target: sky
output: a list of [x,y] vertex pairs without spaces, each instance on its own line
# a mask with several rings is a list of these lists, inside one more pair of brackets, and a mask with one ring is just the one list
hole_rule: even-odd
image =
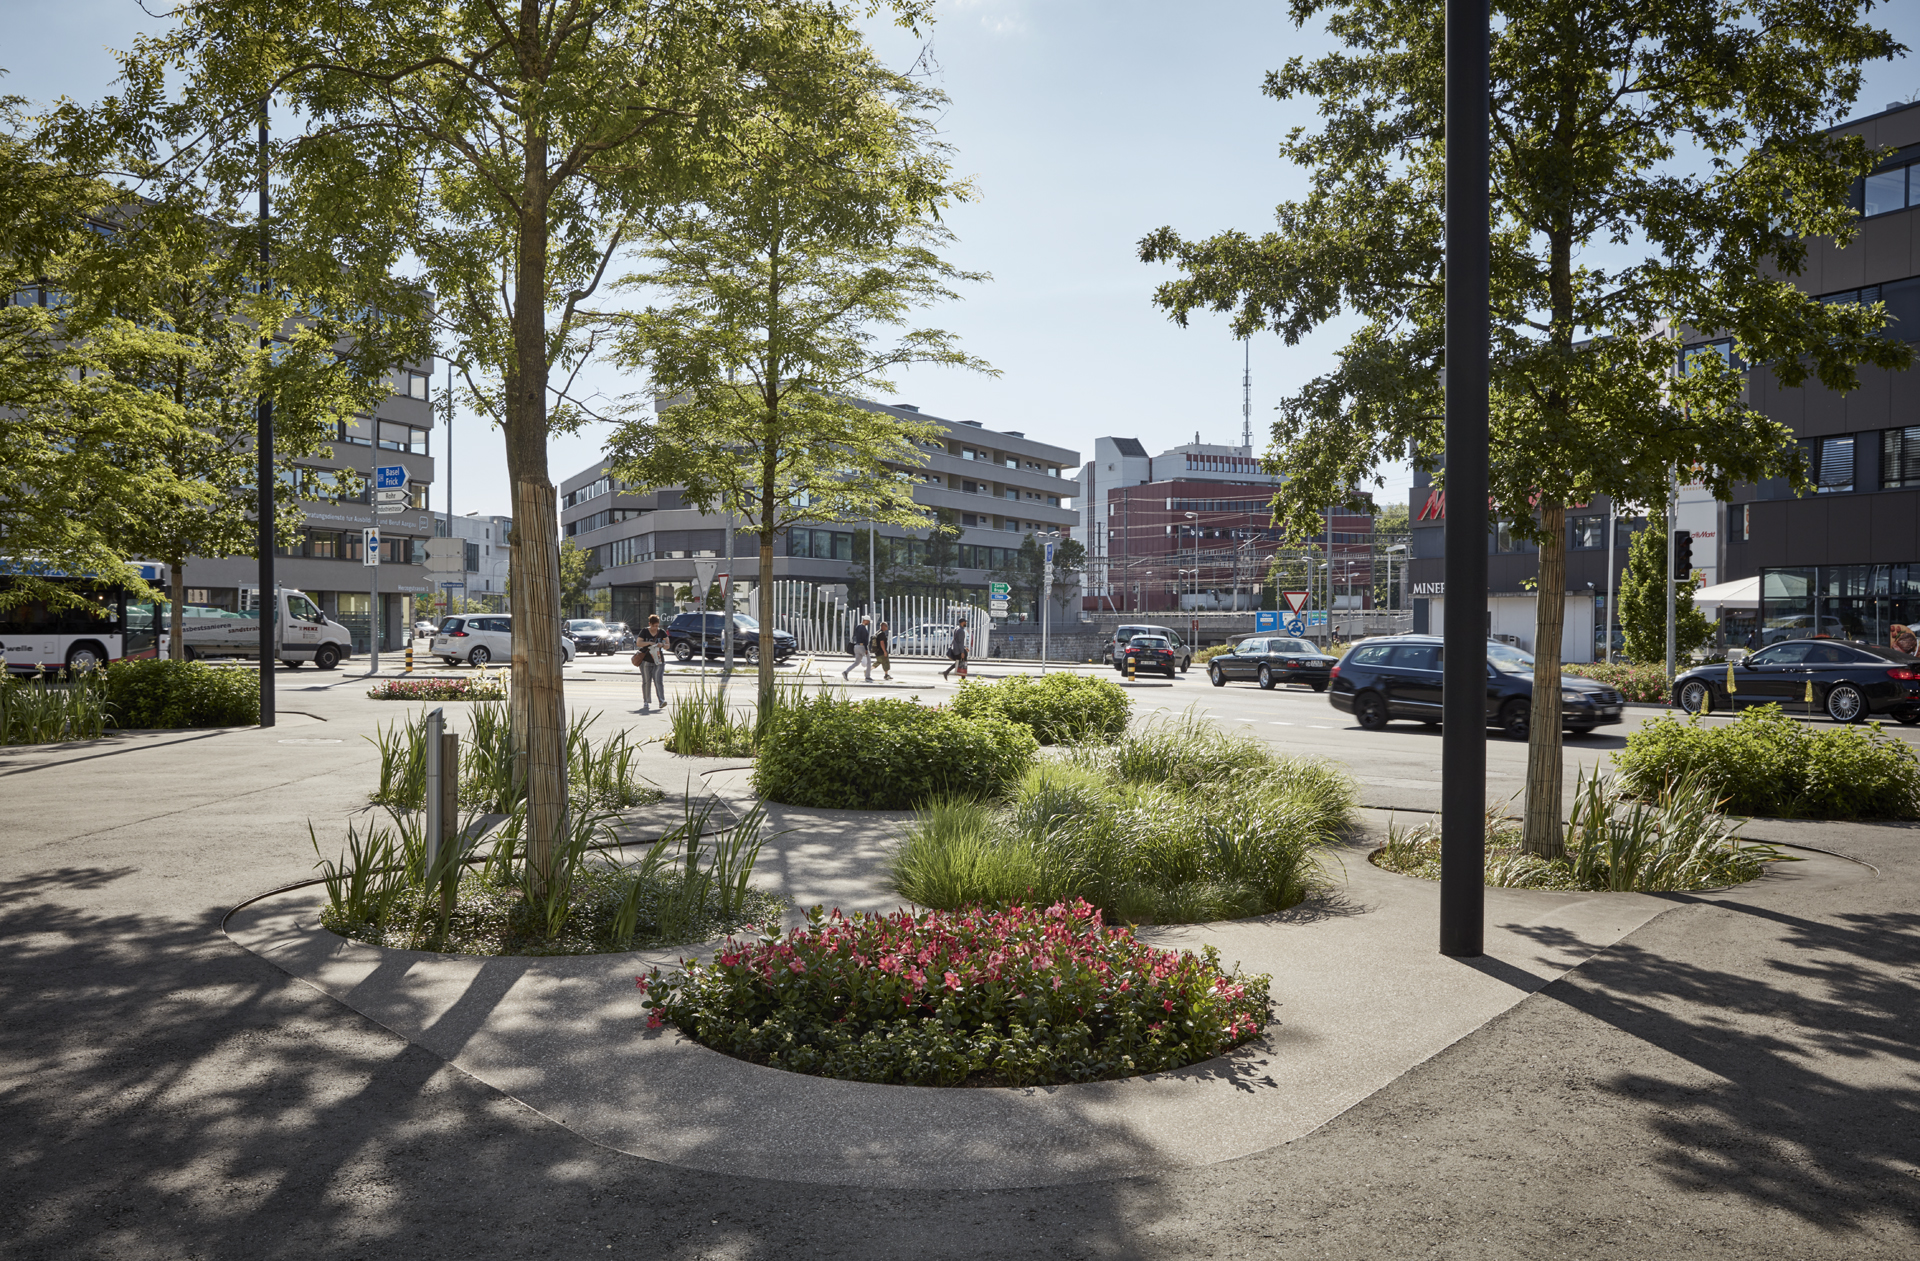
[[[1241,441],[1242,349],[1219,317],[1197,316],[1182,330],[1151,304],[1153,289],[1174,273],[1138,262],[1137,241],[1164,224],[1191,238],[1233,228],[1258,233],[1272,226],[1274,205],[1304,195],[1304,178],[1276,155],[1287,130],[1314,122],[1311,102],[1274,102],[1259,91],[1266,71],[1332,47],[1322,31],[1294,29],[1283,4],[1195,0],[1179,5],[1121,0],[939,0],[937,23],[920,38],[875,26],[874,43],[888,63],[905,70],[925,51],[950,105],[940,127],[961,175],[973,179],[979,199],[950,213],[952,263],[994,276],[921,318],[958,334],[965,348],[999,369],[998,377],[929,367],[898,375],[894,401],[1078,450],[1085,460],[1099,435],[1137,436],[1153,453],[1194,439],[1227,445]],[[61,95],[89,101],[111,91],[116,68],[109,51],[160,25],[133,0],[7,0],[9,37],[0,89],[42,102]],[[1263,447],[1276,403],[1328,368],[1352,326],[1334,323],[1292,347],[1270,334],[1250,342],[1255,443]],[[460,416],[452,445],[455,512],[507,513],[510,501],[501,436],[473,416]],[[1857,114],[1872,113],[1920,88],[1912,57],[1871,67]],[[594,464],[604,429],[553,440],[549,467],[556,482]],[[1873,17],[1911,46],[1920,46],[1920,4],[1878,7]],[[1404,464],[1387,466],[1380,502],[1404,502],[1411,475]],[[609,395],[642,387],[607,372],[594,383]],[[444,465],[444,427],[434,442]]]

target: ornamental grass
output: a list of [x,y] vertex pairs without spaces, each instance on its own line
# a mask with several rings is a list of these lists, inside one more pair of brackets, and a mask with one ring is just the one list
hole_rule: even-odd
[[805,1074],[866,1082],[934,1086],[1029,1086],[1105,1080],[1183,1067],[1216,1056],[1259,1036],[1271,1018],[1270,977],[1224,972],[1212,946],[1197,954],[1156,949],[1103,922],[1100,911],[1083,901],[1040,908],[851,915],[812,909],[806,926],[784,933],[774,926],[753,943],[729,938],[710,963],[687,961],[670,976],[656,970],[636,983],[653,1001],[649,1028],[670,1023],[699,1043],[737,1058]]

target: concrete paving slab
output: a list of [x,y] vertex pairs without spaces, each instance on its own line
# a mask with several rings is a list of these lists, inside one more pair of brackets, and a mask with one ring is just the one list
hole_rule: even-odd
[[[237,943],[596,1143],[650,1159],[719,1173],[803,1182],[876,1187],[1005,1188],[1073,1183],[1205,1165],[1241,1157],[1303,1136],[1675,905],[1664,897],[1488,890],[1487,956],[1464,962],[1437,955],[1437,886],[1379,871],[1356,846],[1345,852],[1341,894],[1330,903],[1255,921],[1142,929],[1154,944],[1191,950],[1210,943],[1249,971],[1272,973],[1279,1017],[1263,1043],[1186,1070],[1125,1081],[1040,1089],[929,1089],[837,1082],[764,1068],[708,1051],[671,1030],[649,1032],[634,975],[678,957],[675,951],[554,959],[486,959],[383,950],[337,938],[317,926],[318,893],[309,889],[252,902],[231,915],[225,929]],[[870,860],[884,841],[869,835],[866,854],[815,880],[821,890],[839,883],[876,910]],[[782,861],[802,870],[832,848],[835,820],[820,818]],[[1866,877],[1864,868],[1811,854],[1783,880],[1842,881]]]

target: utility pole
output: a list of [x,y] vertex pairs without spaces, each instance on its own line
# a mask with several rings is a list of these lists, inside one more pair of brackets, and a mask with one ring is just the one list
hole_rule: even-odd
[[[256,420],[256,446],[257,450],[256,495],[258,574],[258,635],[260,727],[275,727],[274,663],[277,608],[275,562],[276,527],[274,444],[271,397],[263,390],[258,402]],[[258,134],[259,162],[258,216],[260,235],[261,286],[270,284],[270,198],[269,97],[263,96],[260,106]],[[262,351],[271,351],[271,338],[265,329],[259,343]]]
[[1450,957],[1479,957],[1484,951],[1486,760],[1485,711],[1490,318],[1490,179],[1489,0],[1446,0],[1445,7],[1445,359],[1445,460],[1449,507],[1445,529],[1445,570],[1440,928],[1439,952]]

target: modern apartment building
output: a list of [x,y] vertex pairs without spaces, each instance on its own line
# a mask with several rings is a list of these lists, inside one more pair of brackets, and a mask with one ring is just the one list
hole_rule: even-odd
[[[1070,537],[1075,522],[1077,452],[1028,438],[1022,431],[990,431],[979,422],[949,420],[922,413],[916,406],[859,403],[877,416],[934,422],[941,432],[929,445],[925,463],[909,471],[916,480],[914,499],[929,509],[950,512],[960,530],[954,564],[947,570],[945,585],[986,602],[989,574],[1006,565],[1028,535],[1055,529]],[[687,507],[676,489],[640,493],[627,490],[598,462],[562,482],[560,508],[563,537],[591,550],[599,570],[592,585],[610,589],[611,618],[633,624],[676,608],[676,592],[725,567],[727,520]],[[857,535],[868,531],[862,522],[817,522],[784,530],[776,548],[776,578],[832,587],[850,584]],[[747,601],[758,581],[758,537],[737,527],[733,548],[734,589]],[[874,532],[879,540],[903,540],[917,558],[923,557],[927,531],[879,525]],[[1056,601],[1066,606],[1077,593],[1056,589]]]
[[[393,393],[372,413],[343,422],[329,457],[309,460],[282,481],[279,494],[295,498],[306,517],[298,543],[279,550],[274,572],[280,585],[309,594],[329,617],[350,628],[356,653],[367,650],[377,584],[382,649],[399,647],[411,621],[412,598],[431,589],[424,566],[426,540],[434,534],[433,518],[426,507],[436,468],[431,448],[433,418],[429,383],[434,364],[426,360],[392,376]],[[183,575],[186,603],[238,611],[253,608],[258,598],[257,561],[248,556],[190,559]],[[373,467],[399,464],[406,469],[410,495],[406,513],[376,516],[367,491],[337,503],[329,496],[331,475],[342,469],[355,469],[370,486]],[[377,525],[382,533],[382,563],[376,567],[363,564],[364,529]]]
[[429,574],[434,591],[433,608],[436,614],[476,609],[504,612],[507,608],[507,579],[509,574],[511,517],[473,513],[451,517],[444,511],[434,511],[432,515],[434,536],[459,538],[465,542],[464,572]]

